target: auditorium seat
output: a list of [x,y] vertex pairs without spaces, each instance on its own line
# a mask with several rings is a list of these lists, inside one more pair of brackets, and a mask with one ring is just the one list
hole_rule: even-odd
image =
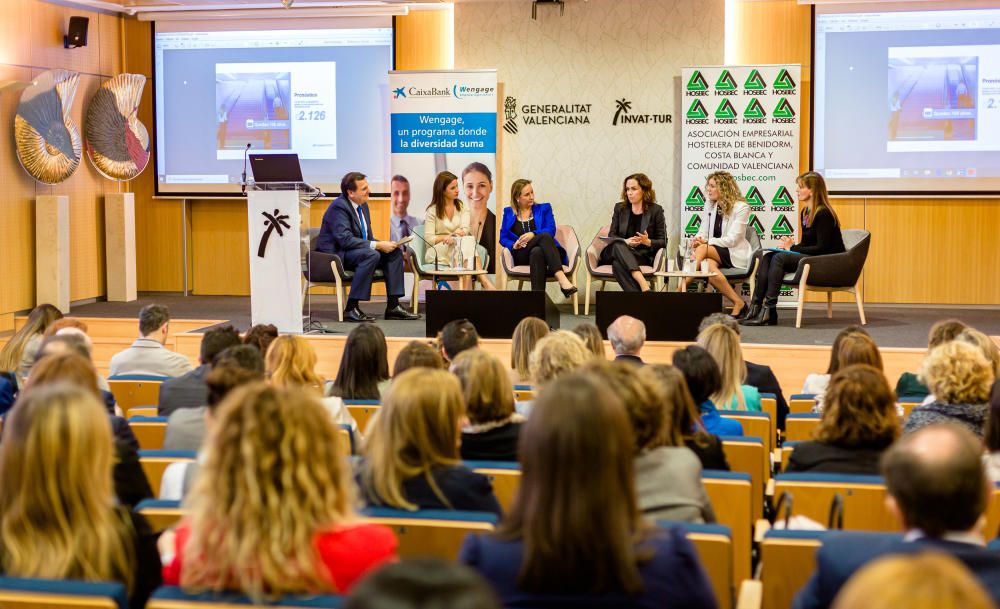
[[732,609],[734,605],[734,591],[732,557],[732,540],[729,528],[722,525],[680,523],[671,521],[657,521],[657,525],[664,528],[679,527],[684,531],[687,538],[695,547],[716,597],[720,609]]
[[159,392],[163,379],[158,377],[135,378],[134,375],[121,375],[107,379],[109,388],[114,396],[118,406],[124,414],[134,406],[142,406],[157,405],[159,401]]
[[384,525],[392,529],[399,542],[398,553],[401,558],[428,556],[452,561],[457,560],[460,549],[467,534],[491,532],[499,520],[494,513],[444,510],[427,510],[411,511],[379,507],[370,507],[362,510],[361,514],[364,520]]
[[722,417],[740,422],[745,435],[761,438],[764,442],[765,450],[769,455],[773,450],[776,438],[776,419],[765,412],[755,412],[735,410],[717,410]]
[[[197,594],[186,594],[181,588],[172,586],[164,586],[155,590],[151,598],[147,604],[145,609],[235,609],[239,607],[246,607],[253,604],[249,598],[237,593],[223,594],[209,592]],[[302,596],[285,596],[273,602],[269,602],[268,606],[305,609],[314,607],[333,608],[342,607],[344,600],[341,595],[304,595]]]
[[750,475],[752,490],[752,502],[753,516],[755,520],[763,517],[763,496],[768,477],[767,472],[770,462],[770,455],[766,452],[762,438],[750,436],[722,436],[723,448],[728,462],[732,471],[745,473]]
[[811,413],[813,412],[813,408],[816,404],[816,398],[815,394],[792,394],[788,401],[790,414],[800,414]]
[[158,416],[158,406],[134,406],[129,408],[125,414],[127,419],[131,419],[135,417],[154,417]]
[[821,418],[821,414],[789,414],[786,420],[785,439],[789,441],[804,441],[813,439],[813,433],[820,423]]
[[817,473],[789,473],[776,476],[774,494],[777,499],[784,491],[792,494],[792,514],[805,516],[825,526],[829,523],[831,505],[835,496],[840,496],[843,502],[843,529],[848,530],[894,532],[900,528],[898,522],[888,511],[884,503],[887,493],[882,478],[878,476]]
[[128,603],[127,593],[124,584],[111,582],[91,582],[26,578],[0,577],[0,607],[7,609],[127,609]]
[[772,393],[761,393],[761,404],[762,412],[767,413],[770,417],[772,421],[776,423],[778,419],[777,414],[777,402],[776,395]]
[[[577,286],[577,271],[581,257],[581,248],[578,236],[571,225],[557,225],[555,239],[566,250],[569,265],[562,265],[562,269],[572,285]],[[500,258],[506,275],[499,289],[506,289],[506,281],[510,279],[518,281],[517,289],[521,291],[525,282],[530,280],[530,265],[515,265],[510,249],[502,246]],[[578,294],[574,293],[572,298],[573,302],[573,315],[579,315]],[[547,282],[556,282],[555,277],[548,277]]]
[[994,483],[992,489],[991,497],[988,503],[986,514],[985,535],[986,539],[991,539],[1000,538],[1000,483]]
[[511,509],[521,480],[520,466],[518,462],[492,461],[465,461],[463,464],[470,469],[487,477],[492,484],[494,493],[501,507],[505,513]]
[[198,454],[194,451],[180,450],[139,450],[139,456],[140,464],[153,492],[154,497],[158,497],[164,472],[171,464],[181,462],[193,462]]
[[536,395],[533,387],[525,385],[516,385],[513,390],[515,402],[532,401]]
[[710,470],[703,470],[702,481],[713,507],[718,524],[729,527],[732,537],[733,563],[733,584],[738,585],[741,581],[749,578],[751,574],[751,555],[753,518],[752,513],[752,484],[750,475],[746,473]]
[[798,445],[800,441],[788,441],[783,444],[780,453],[780,472],[785,472],[787,468],[790,457],[796,445]]
[[343,400],[348,411],[357,424],[360,433],[365,434],[372,419],[377,413],[380,407],[379,400]]
[[155,450],[162,449],[168,418],[159,416],[148,417],[144,416],[129,418],[128,423],[134,434],[139,444],[140,449],[151,450]]
[[139,502],[135,507],[135,511],[146,519],[154,531],[159,532],[175,526],[187,513],[185,509],[181,507],[181,502],[169,500],[148,499]]
[[760,544],[760,576],[763,586],[763,609],[789,609],[796,594],[805,584],[815,569],[815,553],[821,545],[823,538],[829,533],[825,531],[770,530],[765,535]]
[[345,424],[338,424],[338,437],[341,442],[340,448],[344,457],[348,457],[357,453],[357,448],[353,431],[349,425]]

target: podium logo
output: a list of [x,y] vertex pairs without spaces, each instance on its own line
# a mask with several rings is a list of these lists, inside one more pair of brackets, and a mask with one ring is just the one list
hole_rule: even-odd
[[794,206],[794,201],[790,195],[790,194],[785,186],[781,186],[776,192],[771,201],[775,208],[790,208]]
[[728,69],[724,69],[715,84],[715,89],[717,94],[727,96],[737,95],[738,86]]
[[701,100],[694,100],[687,112],[685,122],[688,124],[707,124],[708,113],[704,105]]
[[752,211],[766,211],[766,204],[762,195],[758,188],[755,186],[751,186],[746,195],[746,201],[750,206]]
[[766,93],[767,85],[757,69],[752,69],[744,84],[745,91],[750,95],[762,95]]
[[518,131],[516,120],[517,116],[516,107],[516,98],[507,95],[504,102],[504,111],[505,119],[503,125],[503,129],[512,135],[516,135]]
[[702,192],[698,186],[693,186],[689,194],[685,200],[686,211],[695,210],[702,210],[704,207],[705,199]]
[[788,92],[794,91],[796,87],[796,84],[786,69],[781,69],[773,84],[774,89],[779,91]]
[[290,225],[287,221],[290,216],[281,214],[279,209],[275,209],[273,213],[261,212],[265,218],[264,225],[267,227],[262,236],[257,251],[257,256],[261,258],[265,258],[266,246],[271,235],[275,230],[281,238],[284,234],[282,227],[290,229]]
[[737,115],[736,111],[731,102],[727,99],[723,99],[722,103],[717,108],[714,115],[716,124],[732,124],[736,122]]
[[781,97],[773,112],[772,122],[777,123],[795,123],[795,112],[787,98]]
[[700,228],[702,222],[700,216],[696,214],[692,216],[685,227],[684,231],[686,235],[696,235]]
[[787,236],[794,234],[794,229],[784,214],[780,214],[770,229],[773,237]]
[[754,124],[766,123],[766,113],[762,105],[758,99],[752,98],[750,102],[744,110],[743,117],[745,123]]
[[751,214],[749,218],[748,225],[756,232],[759,237],[764,235],[764,228],[759,218],[756,214]]
[[696,70],[692,75],[686,86],[686,94],[692,96],[708,96],[708,86],[707,82],[700,71]]

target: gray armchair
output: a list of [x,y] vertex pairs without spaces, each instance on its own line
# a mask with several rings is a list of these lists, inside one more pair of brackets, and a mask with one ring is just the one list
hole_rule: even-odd
[[847,229],[842,231],[843,239],[846,251],[842,253],[807,257],[800,260],[796,271],[785,275],[781,284],[798,288],[798,307],[796,321],[796,328],[800,328],[806,291],[827,292],[827,317],[832,319],[832,292],[844,291],[854,293],[861,324],[866,324],[861,293],[858,289],[858,284],[870,248],[871,232],[860,229]]

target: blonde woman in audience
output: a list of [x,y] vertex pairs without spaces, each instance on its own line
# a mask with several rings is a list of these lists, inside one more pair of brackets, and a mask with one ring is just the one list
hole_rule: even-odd
[[59,309],[50,304],[43,304],[34,308],[30,313],[26,322],[7,342],[0,351],[0,372],[16,373],[18,385],[23,385],[34,362],[37,351],[42,342],[44,333],[51,324],[63,317]]
[[978,348],[990,363],[995,377],[1000,377],[1000,347],[987,335],[974,328],[968,327],[955,338],[957,340],[965,342]]
[[925,552],[917,555],[896,555],[873,561],[852,577],[835,599],[832,609],[996,609],[996,605],[980,581],[957,559],[944,553]]
[[574,371],[592,360],[593,356],[582,339],[574,333],[564,330],[557,330],[550,333],[540,339],[529,357],[529,367],[532,381],[535,386],[541,386],[565,373]]
[[881,370],[862,364],[854,364],[841,369],[834,375],[828,387],[821,422],[814,433],[815,441],[801,442],[796,445],[791,455],[786,472],[801,472],[879,475],[879,460],[882,454],[900,435],[900,424],[895,405],[896,398]]
[[718,391],[709,397],[720,410],[761,411],[761,397],[757,388],[744,384],[747,372],[740,345],[739,335],[730,328],[719,324],[714,324],[704,329],[697,337],[698,344],[708,351],[719,366],[722,381]]
[[457,378],[445,371],[414,367],[393,380],[378,415],[370,425],[365,443],[359,477],[363,494],[368,504],[406,510],[443,509],[500,512],[500,507],[487,478],[462,466],[459,450],[461,422],[465,415],[461,388]]
[[323,397],[325,383],[323,378],[315,372],[317,357],[315,351],[306,339],[298,335],[289,334],[280,336],[271,342],[265,358],[265,366],[267,377],[272,384],[278,387],[302,387],[312,392],[321,399],[322,404],[330,414],[334,423],[349,425],[355,434],[359,433],[356,422],[350,414],[341,398],[333,396]]
[[831,352],[830,363],[826,374],[811,374],[806,377],[802,393],[814,395],[816,403],[813,408],[813,412],[822,412],[826,389],[833,375],[842,368],[854,364],[866,364],[883,371],[883,361],[877,345],[864,330],[857,326],[850,326],[836,336]]
[[603,337],[599,329],[595,324],[589,323],[582,323],[574,327],[572,331],[583,339],[588,349],[599,359],[606,359],[605,349]]
[[475,569],[489,581],[506,607],[613,607],[618,608],[671,607],[690,609],[716,608],[717,604],[694,547],[678,527],[657,527],[641,517],[636,493],[634,464],[636,444],[624,405],[605,381],[585,373],[573,373],[557,378],[540,391],[534,414],[525,425],[520,445],[521,483],[512,508],[494,533],[467,536],[458,559]]
[[463,425],[460,454],[463,460],[516,461],[519,434],[525,417],[515,412],[514,394],[505,369],[501,361],[495,356],[479,349],[462,351],[451,364],[451,372],[457,376],[461,384],[468,422]]
[[701,479],[702,467],[697,456],[674,437],[668,434],[667,424],[673,413],[669,412],[666,395],[656,375],[642,375],[639,367],[620,362],[595,362],[582,369],[587,374],[593,375],[614,392],[624,404],[631,423],[635,441],[635,461],[636,493],[640,511],[646,516],[655,519],[698,523],[715,522],[715,515]]
[[[967,326],[962,322],[956,319],[948,319],[936,322],[931,328],[928,335],[928,351],[944,343],[955,339]],[[926,398],[929,394],[929,389],[919,379],[916,373],[904,372],[897,381],[895,390],[898,399],[909,398]]]
[[969,429],[979,438],[983,438],[991,387],[995,379],[994,369],[980,349],[962,341],[956,340],[944,344],[932,350],[923,361],[920,377],[935,397],[935,401],[919,406],[912,411],[904,426],[904,433],[910,433],[933,423],[949,422],[961,425]]
[[531,382],[529,367],[529,358],[530,354],[539,340],[550,332],[547,323],[538,317],[526,317],[518,324],[513,333],[511,347],[511,367],[509,372],[510,382],[515,385],[527,384]]
[[160,581],[160,562],[156,550],[156,538],[143,518],[116,504],[110,473],[114,462],[112,431],[103,405],[91,390],[62,383],[26,389],[4,424],[4,440],[0,448],[0,573],[14,577],[119,582],[127,587],[130,608],[141,608]]
[[298,386],[284,388],[257,382],[233,391],[219,407],[218,421],[208,439],[209,451],[188,500],[190,515],[181,522],[175,533],[165,533],[159,542],[164,559],[164,584],[182,586],[189,592],[239,590],[258,603],[268,598],[300,593],[345,593],[369,571],[395,558],[396,541],[391,531],[383,526],[363,523],[353,511],[354,495],[347,463],[338,452],[337,430],[314,391]]
[[988,475],[993,482],[1000,482],[1000,380],[996,380],[993,385],[991,393],[988,415],[984,435],[985,452],[984,461]]
[[439,349],[426,342],[414,340],[410,342],[401,349],[394,363],[392,376],[395,378],[410,368],[423,367],[434,369],[445,369],[446,366]]

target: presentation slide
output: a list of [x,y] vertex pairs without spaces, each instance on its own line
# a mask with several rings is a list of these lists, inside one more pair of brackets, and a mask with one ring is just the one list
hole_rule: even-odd
[[931,10],[873,13],[823,12],[833,9],[816,7],[815,24],[813,167],[826,176],[831,192],[849,194],[1000,192],[1000,10]]
[[158,192],[165,194],[239,193],[247,145],[253,153],[297,153],[305,180],[329,194],[338,192],[341,175],[354,170],[367,174],[376,192],[389,181],[388,73],[392,68],[392,28],[357,28],[349,29],[192,32],[156,32],[155,37],[155,77]]

